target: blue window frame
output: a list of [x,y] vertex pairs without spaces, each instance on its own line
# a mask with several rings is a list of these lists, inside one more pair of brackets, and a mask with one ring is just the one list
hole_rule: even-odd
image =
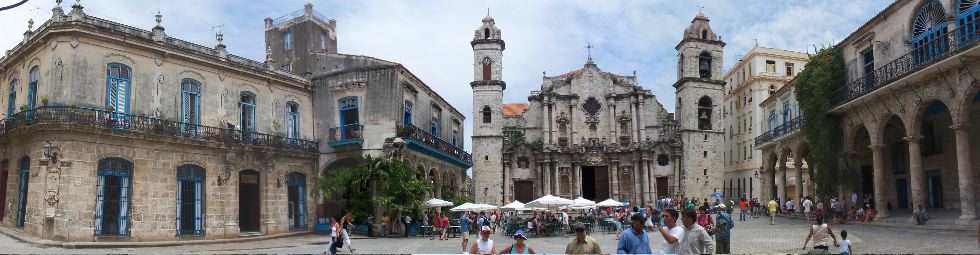
[[17,80],[15,79],[10,82],[9,87],[8,94],[7,115],[7,119],[11,118],[16,108],[16,90]]
[[976,0],[958,0],[957,17],[956,19],[959,31],[958,36],[958,42],[962,47],[975,42],[980,38],[977,30],[980,28],[977,23],[980,18],[980,5],[977,5]]
[[948,40],[947,35],[948,29],[946,25],[946,12],[939,0],[926,0],[914,14],[912,22],[912,38],[911,42],[913,50],[912,56],[914,65],[925,63],[946,52],[949,50]]
[[437,106],[433,105],[433,114],[431,122],[430,133],[433,137],[439,138],[441,137],[440,133],[439,133],[441,129],[441,117],[442,109]]
[[404,106],[403,124],[407,125],[411,125],[412,123],[412,110],[413,104],[409,101],[405,101]]
[[283,34],[283,44],[284,50],[290,50],[293,48],[292,45],[292,31],[290,30],[286,30]]
[[98,178],[95,214],[95,236],[127,236],[130,234],[129,229],[129,217],[130,205],[131,183],[133,168],[133,164],[125,159],[117,158],[107,158],[99,161],[98,166]]
[[177,167],[177,198],[176,227],[178,236],[187,235],[205,235],[204,220],[203,207],[203,185],[205,178],[205,172],[203,168],[196,165],[188,164]]
[[289,223],[290,229],[305,229],[307,225],[306,222],[306,207],[305,203],[306,179],[304,174],[297,172],[292,172],[287,175],[288,203],[288,213],[290,224]]
[[769,120],[769,126],[770,130],[776,129],[775,128],[777,124],[777,119],[775,110],[770,110],[769,117],[768,122]]
[[286,134],[287,138],[295,139],[299,138],[300,130],[300,116],[298,111],[299,105],[296,103],[291,101],[286,103],[286,112],[285,116],[286,130]]
[[28,98],[28,109],[34,109],[37,101],[37,91],[39,76],[39,66],[34,66],[29,73],[29,77],[28,92],[27,96]]
[[355,95],[350,97],[345,97],[338,100],[339,106],[339,112],[341,128],[341,139],[349,139],[359,137],[355,132],[360,132],[359,121],[359,99]]
[[183,132],[196,135],[198,130],[198,125],[200,125],[200,84],[198,81],[191,79],[183,79],[181,82],[181,117],[180,122],[182,122],[182,130]]
[[254,93],[246,91],[240,93],[240,122],[241,130],[243,133],[243,139],[250,141],[256,129],[255,123],[255,119],[256,97]]
[[454,147],[458,147],[457,144],[457,136],[458,132],[457,130],[453,130],[452,132],[451,143]]
[[[131,82],[131,70],[128,66],[118,63],[109,63],[107,70],[106,109],[111,107],[112,111],[119,113],[126,114],[130,113],[129,93]],[[119,115],[120,118],[125,118],[125,115]]]
[[789,122],[790,118],[792,118],[792,113],[791,115],[792,110],[789,101],[784,101],[783,104],[783,113],[782,119],[783,117],[783,122],[781,123],[785,124]]
[[19,166],[20,172],[19,176],[20,178],[20,182],[18,188],[18,200],[17,215],[15,226],[23,229],[26,217],[27,197],[29,187],[29,181],[30,177],[29,173],[30,165],[30,157],[23,157],[19,162]]

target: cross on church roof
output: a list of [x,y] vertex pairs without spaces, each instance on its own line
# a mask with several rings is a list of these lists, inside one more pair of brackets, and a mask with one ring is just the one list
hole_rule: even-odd
[[588,62],[591,63],[592,61],[591,54],[591,50],[593,47],[590,42],[589,42],[585,48],[587,48],[588,54]]

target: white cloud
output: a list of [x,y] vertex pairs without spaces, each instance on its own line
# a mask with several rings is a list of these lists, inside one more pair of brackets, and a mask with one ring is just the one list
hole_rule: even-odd
[[[601,69],[627,75],[637,70],[639,82],[654,93],[670,112],[674,109],[672,84],[676,79],[675,47],[683,31],[698,11],[697,3],[685,1],[529,1],[511,0],[451,1],[447,0],[403,1],[388,0],[368,1],[314,0],[315,9],[338,22],[338,45],[341,53],[368,55],[404,64],[471,120],[472,104],[469,83],[472,79],[472,54],[469,42],[489,7],[507,44],[504,54],[504,78],[508,85],[504,102],[525,102],[529,91],[540,88],[542,70],[554,75],[580,68],[586,60],[585,44],[591,42],[595,47],[592,57]],[[887,5],[889,0],[849,1],[787,1],[710,1],[703,10],[712,21],[713,28],[726,42],[725,67],[729,66],[758,40],[761,46],[801,51],[812,50],[812,45],[829,45],[847,35]],[[135,1],[82,1],[87,13],[149,30],[154,26],[154,15],[158,9],[163,12],[163,24],[168,35],[206,46],[215,45],[212,26],[224,25],[225,44],[232,53],[258,60],[265,59],[263,18],[280,16],[302,8],[305,0],[276,1],[197,1],[187,0],[159,1],[139,0]],[[27,19],[33,18],[37,27],[50,17],[54,1],[30,1],[22,7],[0,13],[0,49],[10,49],[23,39]],[[64,8],[67,13],[73,1],[65,1]],[[466,136],[466,144],[469,149],[470,137]],[[472,130],[468,120],[466,131]]]

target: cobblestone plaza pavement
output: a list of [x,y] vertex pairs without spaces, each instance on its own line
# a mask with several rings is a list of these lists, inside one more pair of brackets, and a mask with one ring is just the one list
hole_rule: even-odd
[[[836,234],[842,229],[847,229],[856,253],[962,253],[972,254],[979,253],[975,232],[939,230],[876,226],[853,224],[832,226]],[[40,253],[91,254],[95,253],[166,254],[178,253],[185,254],[231,254],[236,253],[319,254],[325,250],[325,237],[320,235],[305,235],[295,237],[240,243],[177,246],[173,247],[94,249],[40,248],[12,239],[7,236],[0,236],[0,253]],[[736,227],[733,231],[732,253],[801,253],[802,243],[806,233],[801,220],[778,219],[775,226],[768,225],[762,217],[746,222],[736,222]],[[431,240],[419,237],[407,238],[371,239],[363,238],[352,240],[357,254],[402,253],[449,253],[460,254],[460,238],[453,238],[447,241]],[[531,238],[528,243],[539,253],[562,253],[570,238]],[[593,237],[597,239],[604,253],[615,253],[616,241],[613,234],[595,233]],[[512,239],[495,234],[492,238],[499,248],[512,243]],[[664,238],[651,234],[652,247],[655,252],[659,251]],[[345,246],[342,253],[348,253]]]

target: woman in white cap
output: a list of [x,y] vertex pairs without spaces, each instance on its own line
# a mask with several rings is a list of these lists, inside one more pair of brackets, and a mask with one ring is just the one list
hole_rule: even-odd
[[480,238],[475,241],[477,242],[472,245],[469,254],[495,254],[497,253],[492,240],[490,240],[490,236],[492,231],[488,226],[483,226],[481,229]]
[[501,250],[499,254],[535,254],[535,251],[526,244],[525,242],[527,239],[524,234],[523,230],[519,230],[514,234],[515,244],[505,250]]

